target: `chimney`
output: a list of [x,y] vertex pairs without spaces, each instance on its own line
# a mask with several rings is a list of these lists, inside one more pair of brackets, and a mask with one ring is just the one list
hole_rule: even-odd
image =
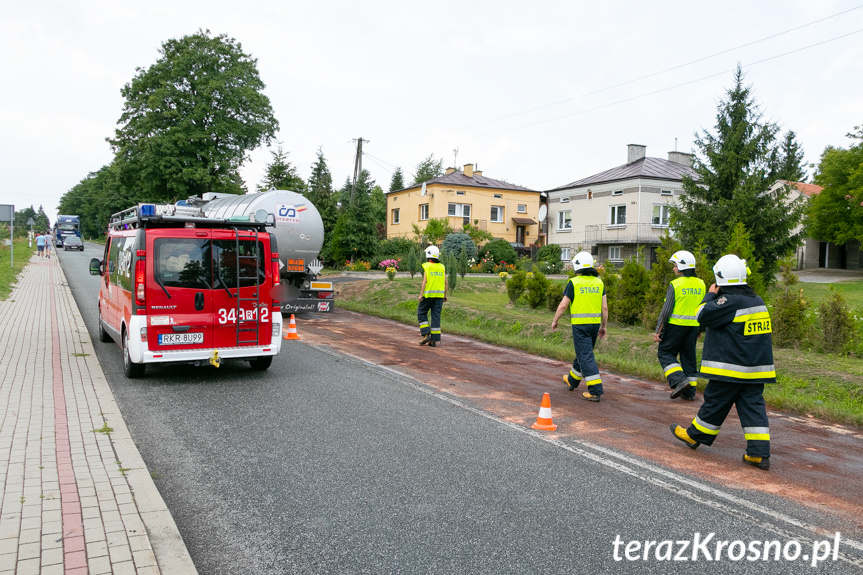
[[456,168],[452,167],[447,167],[445,171],[445,175],[449,175],[455,172],[456,170]]
[[464,167],[464,175],[467,177],[473,178],[474,173],[473,170],[473,164],[465,164]]
[[480,176],[482,175],[482,171],[480,170],[474,170],[474,176]]
[[694,159],[694,155],[677,151],[669,151],[668,154],[668,161],[691,167]]
[[630,144],[627,146],[628,150],[628,156],[627,163],[631,163],[640,159],[645,158],[646,154],[646,146],[642,145],[634,144]]

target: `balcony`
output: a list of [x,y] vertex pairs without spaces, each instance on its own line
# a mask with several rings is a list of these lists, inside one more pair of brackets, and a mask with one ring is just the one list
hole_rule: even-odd
[[608,244],[659,244],[661,237],[669,227],[645,223],[612,225],[606,224],[585,226],[585,243],[589,245]]

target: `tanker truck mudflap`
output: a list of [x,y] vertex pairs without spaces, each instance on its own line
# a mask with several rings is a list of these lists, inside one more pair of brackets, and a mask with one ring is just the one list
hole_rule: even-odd
[[278,289],[278,297],[281,307],[282,314],[290,314],[311,312],[316,313],[332,313],[334,305],[334,291],[332,282],[317,280],[317,274],[323,269],[323,265],[317,258],[306,264],[305,259],[289,258],[281,271],[282,281]]

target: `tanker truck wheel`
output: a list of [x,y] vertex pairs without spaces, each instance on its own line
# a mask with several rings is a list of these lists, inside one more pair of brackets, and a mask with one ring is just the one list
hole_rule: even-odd
[[273,356],[263,356],[249,361],[252,370],[259,371],[265,370],[269,368],[272,363]]

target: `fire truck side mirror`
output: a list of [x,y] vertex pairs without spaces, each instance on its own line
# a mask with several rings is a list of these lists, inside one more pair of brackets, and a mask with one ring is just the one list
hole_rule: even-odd
[[102,275],[102,261],[97,258],[92,258],[89,265],[89,271],[91,275],[99,276]]

